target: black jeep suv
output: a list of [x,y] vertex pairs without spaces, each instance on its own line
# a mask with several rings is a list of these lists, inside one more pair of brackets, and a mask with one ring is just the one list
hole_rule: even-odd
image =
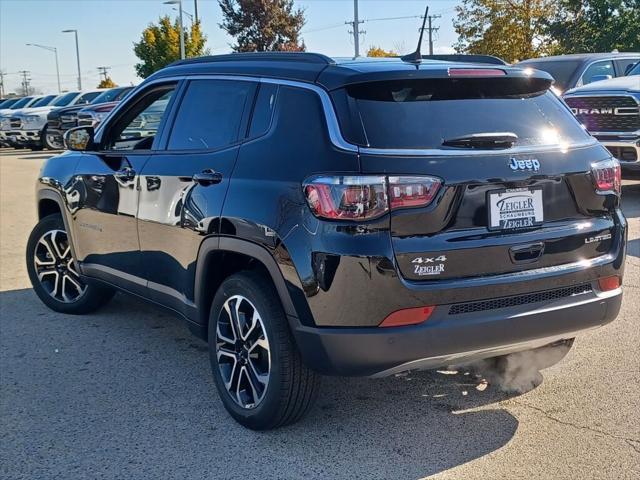
[[68,151],[45,162],[37,186],[39,220],[27,244],[27,266],[35,291],[44,303],[58,312],[84,314],[107,302],[117,288],[167,307],[185,318],[193,333],[208,341],[214,380],[226,409],[239,423],[254,429],[268,429],[296,421],[307,411],[317,393],[319,374],[378,376],[472,361],[555,344],[570,345],[577,333],[611,322],[620,310],[627,224],[619,208],[620,170],[618,162],[580,126],[564,103],[549,90],[552,80],[547,73],[508,66],[434,61],[371,60],[341,61],[310,53],[269,53],[205,57],[178,62],[154,74],[122,101],[98,130],[81,126],[66,133]]

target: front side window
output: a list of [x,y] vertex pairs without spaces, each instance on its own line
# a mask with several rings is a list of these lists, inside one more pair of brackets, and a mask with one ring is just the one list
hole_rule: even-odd
[[[612,61],[602,61],[591,64],[585,71],[582,76],[582,81],[584,85],[588,84],[596,80],[602,80],[604,76],[615,77],[615,73]],[[601,78],[594,78],[599,77]]]
[[168,105],[175,91],[176,84],[155,88],[150,92],[145,93],[126,110],[124,114],[113,122],[105,133],[104,150],[146,150],[151,149],[156,135],[163,119],[167,112]]
[[195,80],[190,82],[186,93],[181,103],[169,139],[168,150],[179,150],[216,149],[230,145],[238,140],[245,105],[250,104],[248,99],[252,98],[256,87],[253,82],[243,81],[238,82],[223,80]]

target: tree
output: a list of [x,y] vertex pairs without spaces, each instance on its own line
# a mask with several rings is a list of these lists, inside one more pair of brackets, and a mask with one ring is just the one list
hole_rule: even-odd
[[380,47],[372,46],[371,46],[367,52],[366,56],[369,57],[396,57],[399,55],[394,51],[392,50],[386,51]]
[[294,9],[293,0],[218,0],[224,18],[220,26],[230,35],[235,38],[236,43],[230,47],[236,52],[292,51],[304,51],[306,47],[300,37],[300,32],[305,22],[303,9]]
[[607,52],[616,49],[620,51],[640,51],[640,0],[558,0],[559,7],[548,23],[548,31],[554,42],[554,53]]
[[458,53],[467,53],[496,55],[510,62],[548,54],[553,49],[547,31],[547,19],[554,16],[557,6],[557,0],[463,0],[461,5],[456,7],[458,18],[454,22],[454,27],[459,36],[458,42],[454,46]]
[[98,88],[103,88],[107,89],[110,88],[114,88],[118,86],[111,78],[107,76],[107,77],[100,81],[100,82],[97,87]]
[[[179,24],[178,20],[172,23],[168,15],[160,18],[157,24],[151,23],[142,33],[140,41],[134,44],[134,52],[142,62],[135,65],[135,69],[140,78],[145,78],[160,69],[175,61],[180,59],[180,49]],[[186,57],[200,56],[208,53],[204,48],[206,41],[206,36],[201,32],[200,22],[194,22],[189,29],[185,29],[184,40]]]

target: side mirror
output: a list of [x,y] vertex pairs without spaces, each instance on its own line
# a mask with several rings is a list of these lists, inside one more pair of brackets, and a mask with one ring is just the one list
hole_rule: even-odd
[[594,75],[590,80],[588,83],[592,83],[600,81],[612,79],[613,78],[612,75]]
[[94,128],[89,126],[82,126],[80,127],[76,127],[69,130],[64,134],[64,144],[66,149],[74,151],[85,151],[91,149],[93,146],[94,132]]

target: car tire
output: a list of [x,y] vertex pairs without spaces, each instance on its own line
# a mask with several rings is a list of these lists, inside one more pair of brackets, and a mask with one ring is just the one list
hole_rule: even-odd
[[45,217],[38,222],[32,231],[27,242],[26,261],[28,274],[35,292],[42,302],[54,311],[69,314],[86,314],[99,308],[109,301],[115,293],[113,289],[93,284],[88,284],[79,274],[73,257],[63,219],[59,214],[53,214]]
[[215,295],[210,311],[208,334],[210,358],[215,384],[225,408],[238,423],[252,430],[267,430],[293,423],[301,419],[314,403],[319,386],[319,375],[304,365],[289,328],[287,319],[277,293],[270,280],[256,271],[244,271],[228,277],[221,285]]
[[52,142],[52,141],[49,137],[48,133],[48,129],[46,126],[45,129],[43,133],[43,143],[49,151],[50,150],[58,150],[63,148],[63,146],[62,145],[58,145]]

